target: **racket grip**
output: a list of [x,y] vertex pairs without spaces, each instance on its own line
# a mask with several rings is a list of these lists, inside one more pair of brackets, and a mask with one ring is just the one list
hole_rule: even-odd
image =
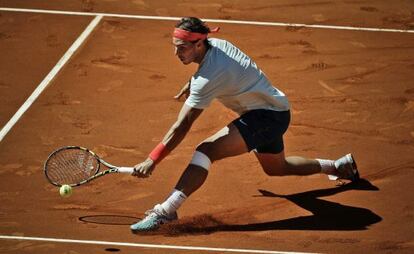
[[117,168],[119,173],[133,174],[132,173],[134,172],[134,168],[132,167],[119,167]]

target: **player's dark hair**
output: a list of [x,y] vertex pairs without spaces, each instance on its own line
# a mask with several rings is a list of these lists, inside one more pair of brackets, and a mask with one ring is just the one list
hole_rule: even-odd
[[[199,33],[203,34],[207,34],[210,33],[210,28],[203,21],[198,18],[194,17],[183,17],[174,27],[179,28],[187,31]],[[208,42],[208,40],[204,40],[204,43],[207,48],[211,47],[210,46]]]

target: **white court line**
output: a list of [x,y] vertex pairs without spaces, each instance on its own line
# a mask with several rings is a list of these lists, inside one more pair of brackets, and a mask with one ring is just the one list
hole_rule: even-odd
[[[410,33],[414,33],[414,30],[398,29],[379,28],[359,27],[345,26],[323,25],[314,25],[293,23],[271,22],[250,21],[234,20],[210,19],[202,19],[207,22],[221,23],[240,24],[247,25],[270,26],[295,27],[300,27],[313,28],[324,29],[347,30],[358,31],[381,32],[389,32]],[[65,11],[51,10],[35,9],[13,8],[0,8],[0,11],[26,12],[35,13],[56,14],[73,15],[88,16],[92,16],[101,15],[107,17],[130,18],[135,19],[158,20],[173,21],[180,20],[180,17],[151,16],[139,15],[118,14],[110,13],[82,12]]]
[[38,86],[30,96],[24,103],[7,123],[0,131],[0,143],[5,136],[28,109],[39,96],[66,63],[79,47],[83,43],[100,21],[104,17],[98,14],[91,22],[83,32],[67,51],[54,67]]
[[203,247],[197,246],[188,246],[168,245],[146,244],[137,243],[117,242],[102,241],[84,240],[66,239],[50,238],[32,237],[14,236],[0,235],[0,239],[9,240],[43,241],[48,242],[70,243],[81,244],[102,245],[113,246],[136,247],[140,248],[163,249],[185,250],[192,251],[222,252],[243,253],[249,253],[272,254],[311,254],[313,253],[297,252],[273,251],[269,250],[242,249],[222,248]]

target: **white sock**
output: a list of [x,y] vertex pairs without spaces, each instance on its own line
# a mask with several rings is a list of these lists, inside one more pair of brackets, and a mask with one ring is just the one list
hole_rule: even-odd
[[184,193],[178,190],[174,189],[170,195],[161,205],[161,206],[167,214],[171,214],[175,212],[181,205],[185,200],[187,197]]
[[319,163],[321,167],[321,173],[326,173],[324,174],[331,172],[336,169],[334,163],[336,161],[332,160],[320,159],[316,159]]

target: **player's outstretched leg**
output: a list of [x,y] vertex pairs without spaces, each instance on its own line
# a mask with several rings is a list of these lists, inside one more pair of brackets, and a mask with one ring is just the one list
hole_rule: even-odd
[[255,153],[263,169],[268,175],[273,176],[302,175],[310,175],[318,173],[328,174],[330,180],[344,179],[354,181],[359,180],[359,175],[355,160],[351,154],[348,154],[336,160],[318,159],[309,159],[297,156],[293,156],[285,157],[284,152],[283,151],[277,154],[263,153]]

